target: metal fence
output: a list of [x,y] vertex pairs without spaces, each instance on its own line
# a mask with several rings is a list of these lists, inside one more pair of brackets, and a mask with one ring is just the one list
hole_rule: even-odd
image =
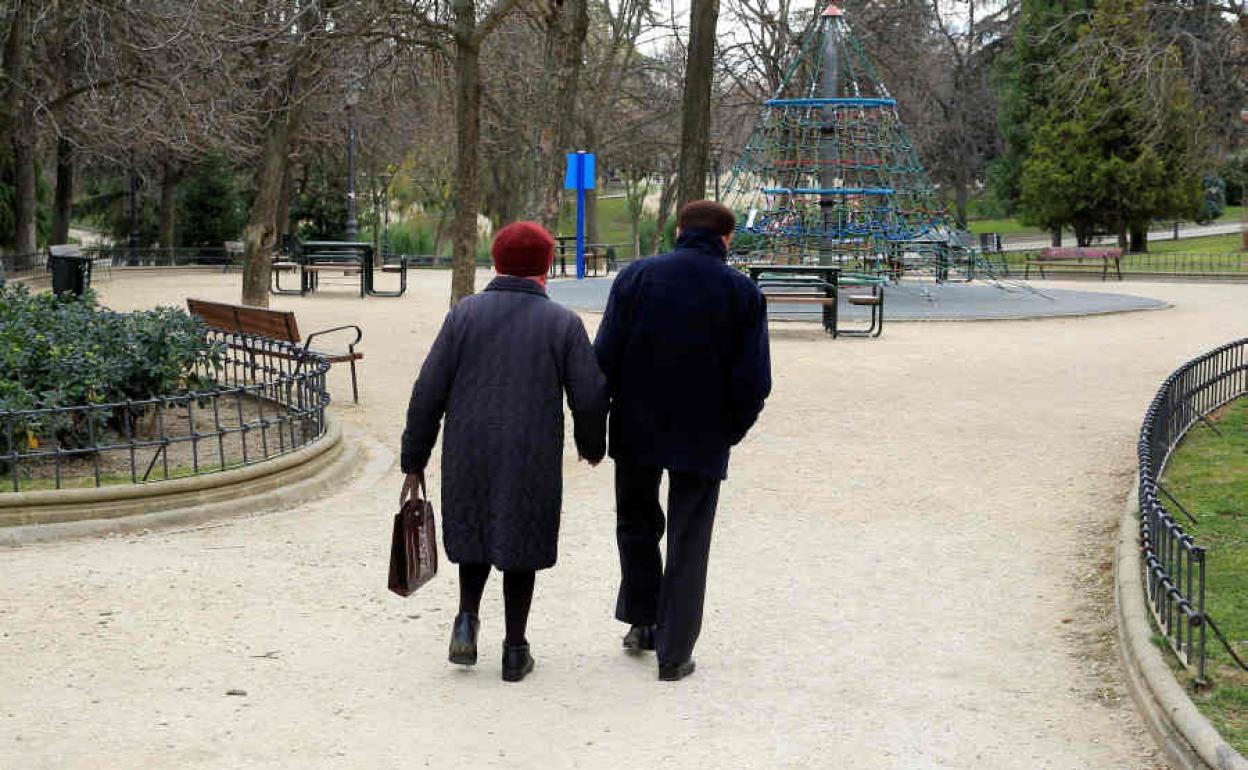
[[[1214,253],[1180,252],[1164,253],[1123,254],[1118,267],[1124,277],[1145,278],[1180,278],[1248,280],[1248,253]],[[1041,251],[1018,251],[993,256],[993,264],[998,265],[1007,275],[1009,270],[1022,271],[1028,260],[1041,259],[1043,255]],[[1098,267],[1103,263],[1098,259],[1078,260],[1072,267],[1064,269],[1061,265],[1046,265],[1045,272],[1065,277],[1087,273],[1081,267]],[[1099,274],[1092,274],[1099,279]]]
[[97,266],[126,267],[177,267],[200,266],[219,267],[226,269],[233,265],[241,265],[242,252],[231,251],[223,247],[158,247],[101,246],[83,247],[83,254],[90,257]]
[[1205,610],[1206,552],[1175,518],[1163,498],[1184,514],[1189,515],[1159,482],[1167,461],[1187,431],[1197,422],[1208,421],[1208,413],[1248,392],[1248,337],[1203,354],[1183,365],[1165,380],[1147,410],[1138,444],[1140,531],[1147,596],[1158,626],[1183,664],[1196,667],[1197,682],[1206,681],[1206,627],[1217,628]]
[[161,398],[59,408],[0,411],[0,477],[12,491],[154,481],[210,473],[258,463],[299,449],[325,434],[325,408],[330,400],[325,380],[330,363],[294,344],[266,338],[212,330],[207,333],[213,352],[196,362],[196,381],[210,386]]
[[48,277],[48,259],[46,251],[36,253],[10,254],[0,254],[0,282],[7,280],[30,280]]

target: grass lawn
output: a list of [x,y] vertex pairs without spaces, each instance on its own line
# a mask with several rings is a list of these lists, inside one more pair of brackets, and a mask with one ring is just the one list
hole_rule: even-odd
[[1243,206],[1226,206],[1222,215],[1218,217],[1216,221],[1220,223],[1241,221],[1243,213]]
[[[1248,398],[1241,398],[1211,417],[1223,435],[1219,436],[1202,423],[1193,428],[1172,457],[1162,481],[1199,521],[1196,525],[1185,519],[1182,524],[1208,551],[1206,597],[1208,611],[1242,657],[1248,657]],[[1248,672],[1241,671],[1210,632],[1208,644],[1210,689],[1191,693],[1199,709],[1214,723],[1226,740],[1242,753],[1248,753]],[[1180,680],[1190,684],[1190,675],[1179,671]]]
[[1241,235],[1237,233],[1176,240],[1149,240],[1149,253],[1213,253],[1218,254],[1233,253],[1241,251]]
[[[632,236],[626,199],[622,197],[599,199],[597,204],[598,208],[599,235],[601,242],[613,244],[632,244]],[[576,235],[576,204],[575,195],[569,194],[562,211],[559,222],[559,234],[568,235]]]
[[1041,238],[1045,233],[1036,227],[1023,224],[1015,219],[981,219],[968,221],[968,229],[972,234],[991,233],[998,233],[1005,236],[1034,235]]

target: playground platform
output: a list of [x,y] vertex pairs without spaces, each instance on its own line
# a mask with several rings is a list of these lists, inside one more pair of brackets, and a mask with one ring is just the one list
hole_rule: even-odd
[[[904,282],[885,288],[886,303],[885,314],[888,323],[912,321],[1018,320],[1036,318],[1068,317],[1163,309],[1170,305],[1157,299],[1129,294],[1017,285],[996,285],[978,282],[937,284],[929,281]],[[551,281],[548,290],[551,298],[577,311],[600,312],[605,308],[612,278],[593,278],[581,281],[560,279]],[[770,307],[771,320],[819,322],[821,316],[818,308],[773,302]],[[865,320],[868,309],[849,305],[846,297],[852,291],[843,289],[838,311],[842,320],[853,322]]]

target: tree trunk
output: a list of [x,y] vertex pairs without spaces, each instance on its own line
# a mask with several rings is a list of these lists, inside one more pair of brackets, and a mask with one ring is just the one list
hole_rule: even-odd
[[1055,227],[1050,232],[1051,241],[1051,246],[1056,248],[1062,246],[1062,229],[1059,227]]
[[1129,249],[1130,253],[1147,253],[1148,249],[1148,229],[1147,225],[1135,225],[1130,228],[1129,235]]
[[692,0],[690,13],[691,21],[682,110],[682,127],[678,177],[677,209],[691,201],[705,198],[709,150],[710,106],[713,77],[713,61],[719,0]]
[[656,218],[656,229],[648,249],[648,255],[654,255],[659,253],[667,223],[677,191],[676,181],[670,178],[665,180],[660,197],[659,207]]
[[553,4],[547,23],[545,56],[548,90],[551,98],[548,109],[544,110],[542,136],[551,138],[544,162],[539,165],[538,187],[541,202],[537,218],[545,228],[553,233],[558,226],[561,205],[563,198],[564,156],[573,149],[576,107],[584,41],[588,31],[588,0],[566,0],[561,4]]
[[454,0],[452,7],[455,19],[457,152],[454,188],[455,211],[452,226],[452,289],[450,302],[452,306],[475,292],[477,217],[479,205],[478,162],[480,130],[480,110],[479,49],[475,38],[476,20],[475,0]]
[[279,201],[289,161],[292,137],[296,130],[302,113],[302,93],[304,80],[300,73],[301,63],[297,61],[292,67],[282,93],[276,98],[276,107],[266,128],[260,163],[256,179],[256,193],[244,232],[244,263],[242,304],[268,308],[272,252],[277,245]]
[[587,243],[592,243],[596,244],[601,243],[599,228],[598,201],[598,192],[596,188],[585,191],[585,203],[586,239]]
[[13,133],[12,140],[15,168],[15,195],[14,202],[15,232],[14,247],[17,254],[33,254],[37,248],[37,183],[34,115],[28,98],[21,98],[20,116],[18,127]]
[[968,218],[968,213],[969,183],[960,169],[957,178],[955,186],[955,217],[957,228],[964,230],[967,228]]
[[162,162],[162,174],[160,198],[159,225],[159,243],[171,258],[175,242],[176,200],[176,194],[181,177],[181,171],[174,162],[165,158]]
[[440,211],[435,227],[432,254],[436,257],[440,255],[446,232],[448,219],[448,214],[445,208]]
[[34,175],[34,131],[33,116],[26,90],[30,28],[33,18],[34,0],[18,0],[5,43],[3,61],[4,73],[0,85],[3,101],[0,107],[0,136],[9,135],[15,167],[15,197],[14,204],[15,226],[14,250],[18,253],[34,252],[35,246]]
[[66,137],[62,136],[57,141],[56,183],[55,197],[50,244],[64,244],[69,242],[69,232],[72,216],[74,177],[74,146]]
[[277,207],[277,230],[276,241],[278,249],[283,247],[291,231],[290,205],[294,195],[295,188],[294,165],[288,161],[283,176],[283,181]]

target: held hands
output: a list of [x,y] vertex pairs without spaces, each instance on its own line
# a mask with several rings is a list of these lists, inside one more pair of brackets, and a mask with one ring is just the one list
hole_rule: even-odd
[[405,476],[400,495],[400,505],[403,505],[407,500],[419,497],[421,489],[425,486],[425,481],[423,471],[421,472],[406,474]]

